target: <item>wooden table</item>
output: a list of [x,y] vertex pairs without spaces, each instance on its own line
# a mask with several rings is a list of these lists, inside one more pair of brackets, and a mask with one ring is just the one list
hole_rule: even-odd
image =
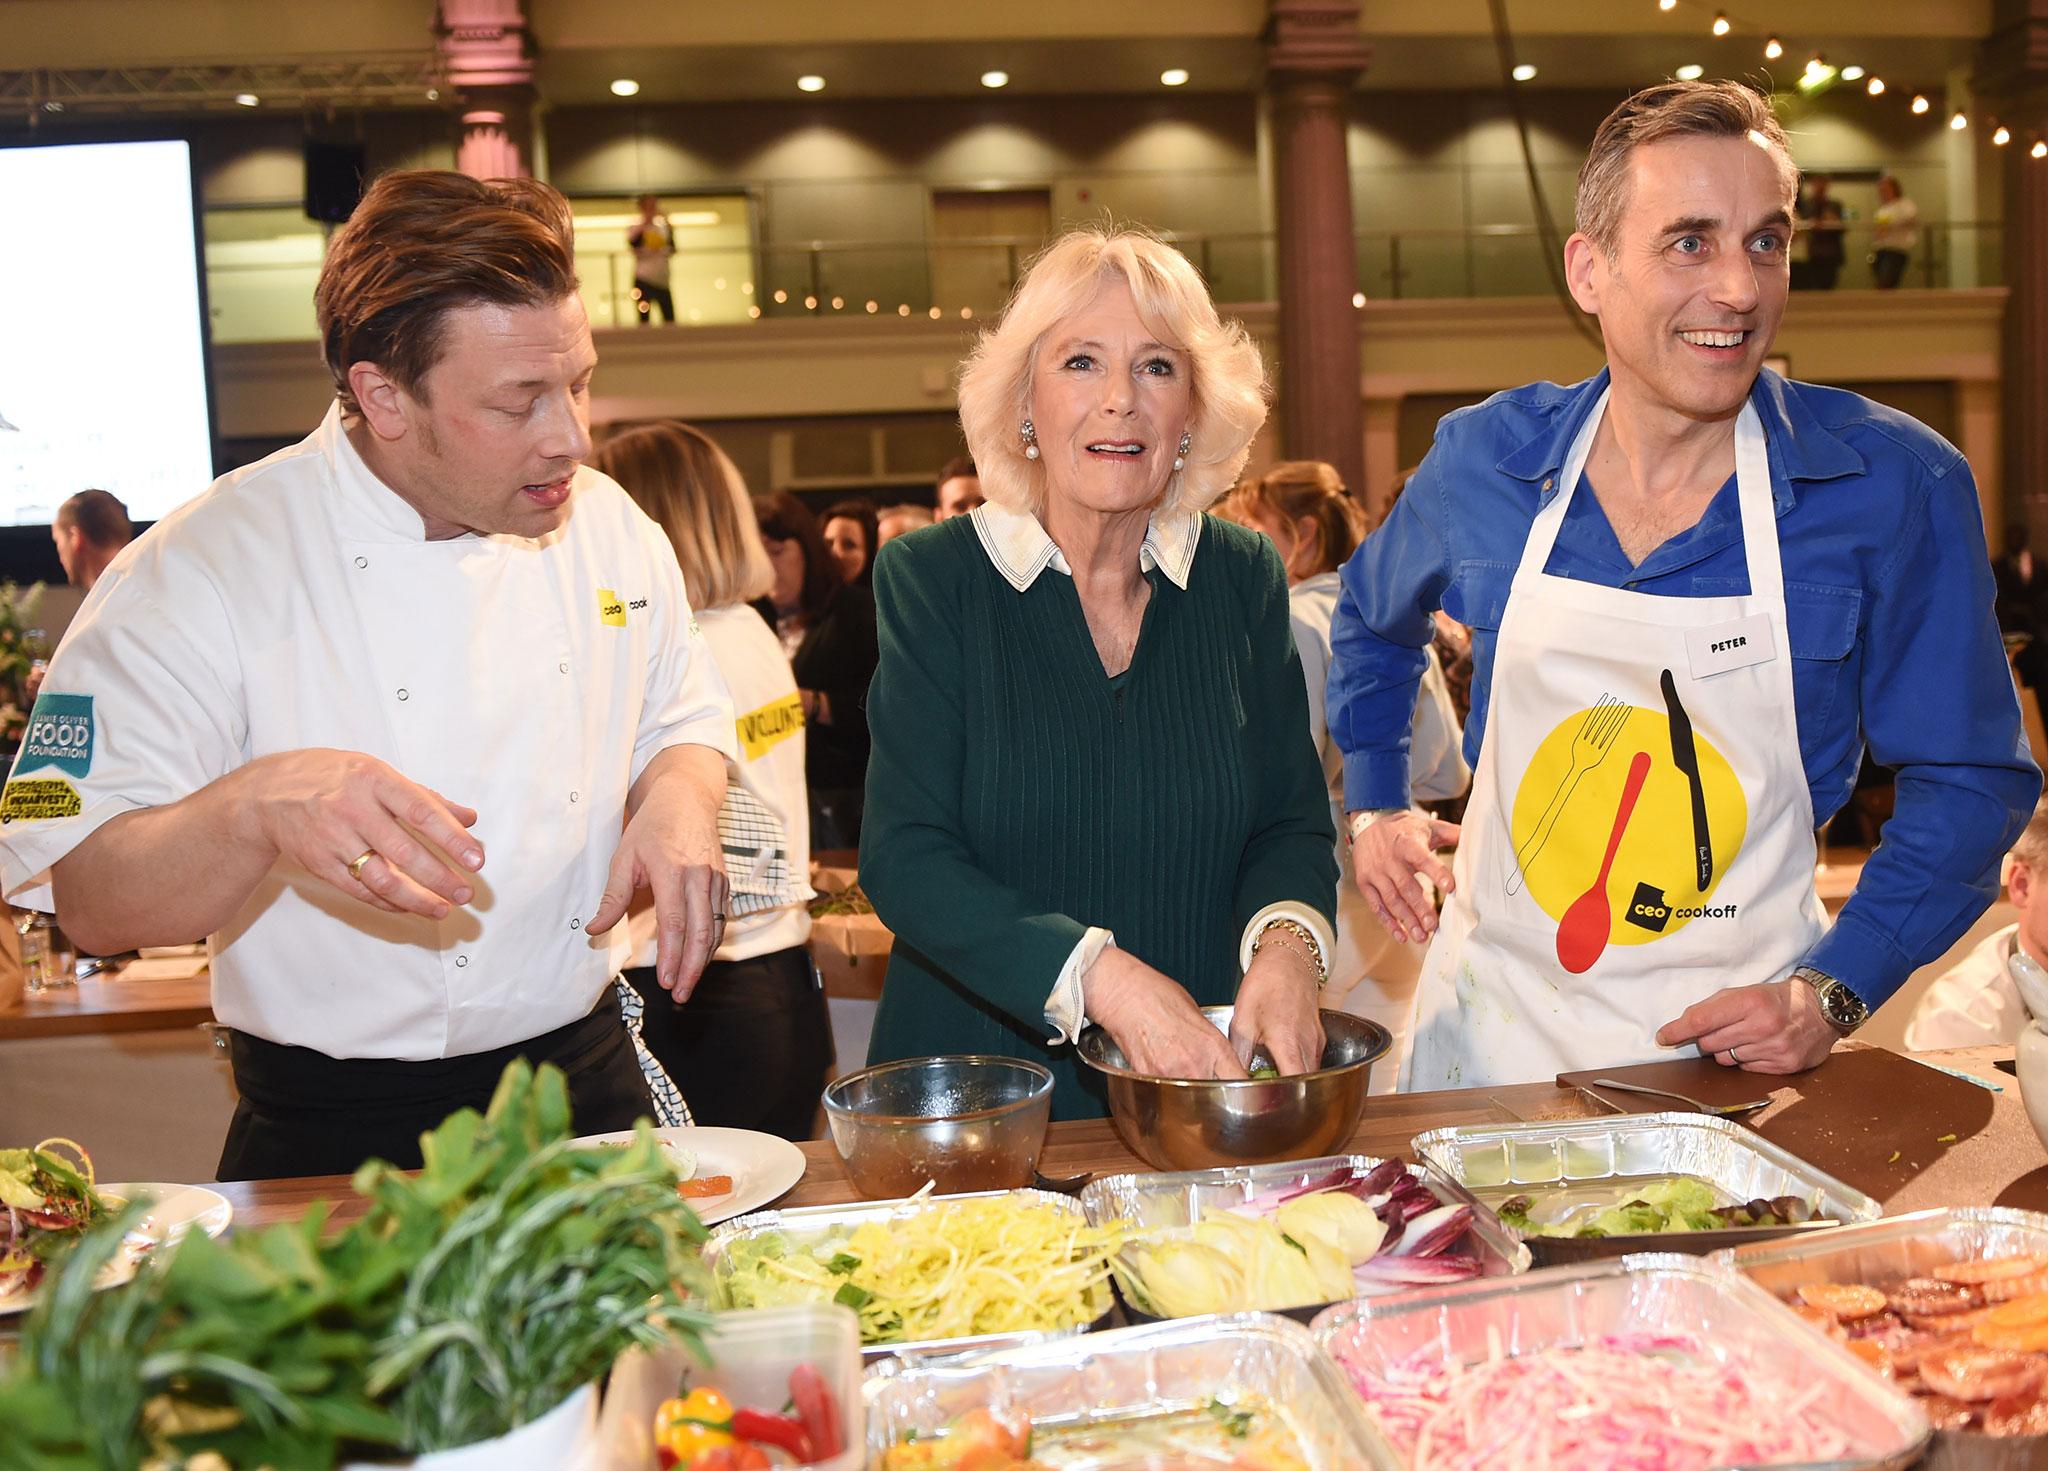
[[211,1020],[210,979],[204,974],[192,978],[130,981],[93,975],[73,986],[26,995],[20,1008],[0,1012],[0,1041],[40,1037],[69,1036],[171,1029],[196,1026]]

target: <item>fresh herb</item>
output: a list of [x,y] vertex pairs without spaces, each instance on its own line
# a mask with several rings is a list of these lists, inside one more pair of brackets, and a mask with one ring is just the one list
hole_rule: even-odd
[[1219,1424],[1225,1433],[1232,1438],[1243,1439],[1250,1434],[1254,1417],[1250,1410],[1238,1410],[1218,1399],[1212,1398],[1205,1403],[1205,1409]]
[[850,1281],[841,1285],[833,1295],[832,1301],[857,1311],[873,1300],[874,1294]]
[[825,1263],[831,1273],[841,1275],[850,1274],[860,1266],[861,1258],[845,1252],[837,1252]]
[[1888,1158],[1887,1164],[1896,1163],[1901,1157],[1901,1152],[1895,1149]]
[[1957,1142],[1959,1136],[1954,1133],[1948,1133],[1937,1137],[1937,1141],[1944,1144]]
[[838,893],[820,895],[809,903],[809,912],[815,918],[871,914],[875,912],[872,904],[856,882]]

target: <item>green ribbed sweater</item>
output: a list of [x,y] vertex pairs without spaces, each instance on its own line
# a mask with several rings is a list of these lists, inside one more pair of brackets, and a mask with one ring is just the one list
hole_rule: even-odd
[[1228,1003],[1235,994],[1242,929],[1268,903],[1297,900],[1333,917],[1337,874],[1325,779],[1309,735],[1304,681],[1291,631],[1285,573],[1269,541],[1253,532],[1206,516],[1184,592],[1157,570],[1131,668],[1113,681],[1103,672],[1071,578],[1048,568],[1021,594],[996,571],[967,516],[891,540],[874,567],[880,658],[867,703],[872,740],[860,861],[862,885],[896,938],[874,1031],[870,1062],[943,1053],[992,1053],[1041,1060],[1055,1072],[1054,1117],[1099,1117],[1107,1108],[1099,1086],[1068,1045],[1048,1049],[1044,1006],[1062,968],[1089,925],[1110,928],[1120,946],[1179,982],[1202,1004]]

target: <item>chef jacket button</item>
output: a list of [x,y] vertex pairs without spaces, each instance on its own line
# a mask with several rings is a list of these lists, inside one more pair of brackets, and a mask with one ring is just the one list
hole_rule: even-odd
[[580,930],[581,924],[580,918],[572,918],[569,925],[572,930]]
[[580,801],[580,792],[572,791],[569,795],[569,799],[572,804],[576,803]]
[[409,700],[409,692],[406,688],[401,688],[396,691],[396,698],[402,702]]
[[558,664],[558,671],[566,674],[569,670],[569,662],[563,661]]
[[457,968],[466,968],[469,962],[468,956],[457,956],[456,963]]
[[355,565],[358,569],[367,568],[368,564],[367,558],[362,556],[358,556],[354,559]]

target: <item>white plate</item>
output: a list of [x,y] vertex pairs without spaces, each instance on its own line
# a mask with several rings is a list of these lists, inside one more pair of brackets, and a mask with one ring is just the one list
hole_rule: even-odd
[[[149,1212],[131,1229],[124,1248],[108,1264],[98,1284],[101,1290],[132,1279],[144,1255],[195,1228],[217,1238],[232,1220],[232,1204],[218,1192],[198,1186],[157,1182],[96,1183],[95,1189],[115,1211],[128,1201],[139,1199],[150,1202]],[[0,1317],[26,1312],[39,1297],[37,1289],[0,1298]]]
[[[715,1127],[671,1127],[652,1130],[669,1152],[695,1155],[695,1177],[731,1175],[734,1188],[729,1194],[690,1202],[701,1220],[708,1226],[760,1208],[781,1197],[802,1178],[807,1164],[801,1150],[782,1137],[754,1131]],[[571,1142],[581,1145],[612,1145],[632,1142],[632,1130],[581,1137]]]

